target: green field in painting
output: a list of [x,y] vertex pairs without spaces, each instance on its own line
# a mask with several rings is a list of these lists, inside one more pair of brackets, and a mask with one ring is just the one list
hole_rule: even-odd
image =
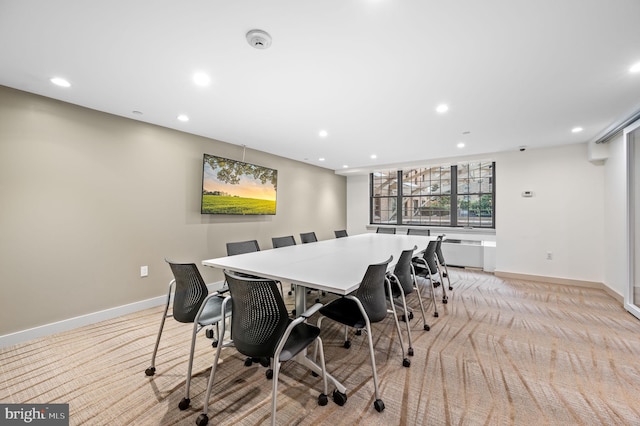
[[266,215],[275,215],[276,211],[276,201],[228,196],[208,195],[203,195],[202,202],[202,213],[213,214],[221,214]]

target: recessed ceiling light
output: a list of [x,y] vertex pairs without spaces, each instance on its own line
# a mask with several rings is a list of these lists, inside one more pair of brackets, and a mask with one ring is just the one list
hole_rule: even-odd
[[640,62],[638,62],[636,63],[630,67],[629,72],[634,73],[640,73]]
[[377,157],[377,155],[375,154],[373,154],[369,157],[372,159],[376,159]]
[[319,157],[319,161],[321,161],[321,162],[326,160],[324,159],[326,158],[321,157],[320,159]]
[[324,138],[328,136],[328,132],[326,130],[323,130],[319,131],[319,136],[322,138]]
[[179,114],[177,118],[178,120],[183,122],[187,122],[189,121],[189,117],[188,116],[184,114]]
[[55,77],[50,79],[50,81],[54,84],[61,87],[69,87],[71,86],[70,82],[65,79],[59,77]]
[[208,86],[210,83],[210,78],[206,73],[202,72],[196,72],[193,76],[193,80],[196,85],[203,86]]
[[466,145],[462,142],[461,142],[457,144],[457,148],[464,148],[465,146]]
[[348,168],[350,166],[346,165],[341,166],[344,168]]
[[441,104],[437,106],[436,111],[439,113],[443,113],[447,112],[449,108],[448,105],[444,104]]
[[575,127],[570,131],[573,133],[578,133],[583,131],[583,128],[581,127]]

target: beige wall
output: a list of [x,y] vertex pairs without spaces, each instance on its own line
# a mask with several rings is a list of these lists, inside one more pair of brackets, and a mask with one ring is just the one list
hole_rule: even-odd
[[[200,215],[200,202],[202,155],[208,153],[242,160],[242,147],[90,110],[0,86],[0,335],[131,303],[165,294],[171,274],[163,258],[199,263],[202,259],[225,255],[225,242],[256,238],[263,249],[271,248],[271,236],[294,234],[299,241],[299,232],[315,231],[320,239],[333,238],[333,229],[346,229],[346,179],[328,170],[248,149],[244,160],[278,170],[277,215],[250,217]],[[220,272],[200,267],[206,281],[221,280]],[[141,265],[149,265],[149,276],[141,279],[139,274]]]

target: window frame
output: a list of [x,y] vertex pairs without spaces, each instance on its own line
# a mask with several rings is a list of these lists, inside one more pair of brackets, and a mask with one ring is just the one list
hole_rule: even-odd
[[[391,195],[374,195],[375,181],[374,175],[382,173],[386,176],[391,176],[391,170],[375,171],[369,174],[369,221],[370,225],[387,225],[421,227],[471,228],[484,229],[495,229],[496,213],[496,166],[495,161],[469,161],[469,162],[446,165],[435,165],[424,168],[431,170],[437,168],[449,168],[450,193],[440,193],[431,197],[449,197],[449,224],[443,224],[425,223],[405,221],[405,202],[409,202],[412,206],[417,198],[415,194],[403,195],[404,184],[403,179],[405,173],[415,171],[418,176],[423,168],[397,169],[396,174],[396,193]],[[482,181],[478,185],[478,190],[474,192],[459,192],[458,183],[458,176],[459,166],[468,166],[478,163],[480,172],[485,166],[491,169],[490,182],[490,192],[482,192]],[[458,200],[462,197],[470,197],[481,200],[484,196],[489,196],[491,211],[491,220],[485,226],[481,209],[478,214],[478,224],[470,224],[468,218],[466,223],[461,223],[458,216],[459,210]],[[391,199],[395,199],[395,220],[380,221],[374,221],[374,207],[378,206],[377,211],[381,212],[381,206],[385,199],[392,203]],[[393,210],[386,209],[387,213]],[[470,190],[471,184],[466,188]],[[480,174],[478,179],[483,179]]]

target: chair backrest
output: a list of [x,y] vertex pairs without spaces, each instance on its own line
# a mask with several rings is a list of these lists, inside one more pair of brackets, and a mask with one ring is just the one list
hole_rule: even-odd
[[334,233],[336,238],[338,238],[347,237],[348,235],[346,230],[335,230]]
[[301,241],[303,244],[308,243],[317,242],[317,238],[315,234],[315,232],[310,232],[306,233],[301,233],[300,235]]
[[257,240],[247,240],[249,241],[232,242],[226,243],[227,255],[230,256],[247,253],[260,251],[260,249]]
[[296,245],[295,239],[294,239],[293,235],[289,235],[291,236],[275,237],[272,238],[272,242],[273,248],[277,248],[289,246]]
[[385,318],[387,313],[387,303],[385,290],[385,286],[386,273],[388,265],[394,257],[392,255],[387,261],[377,264],[369,265],[366,271],[362,281],[355,294],[362,304],[370,322],[378,322]]
[[429,271],[432,275],[437,273],[436,252],[437,244],[437,240],[432,240],[431,242],[430,240],[426,249],[423,254],[424,259],[427,264]]
[[387,234],[396,234],[396,228],[390,228],[378,227],[376,231],[376,233]]
[[237,350],[245,356],[256,357],[272,357],[279,341],[289,323],[288,311],[277,286],[275,281],[266,279],[244,277],[225,270],[225,275],[230,291],[233,314],[231,318],[231,338]]
[[194,263],[180,264],[182,263],[176,263],[166,260],[170,267],[174,276],[175,282],[175,289],[173,303],[173,317],[178,321],[184,323],[192,323],[199,310],[202,303],[208,294],[208,289],[197,267]]
[[414,291],[413,275],[411,270],[412,264],[413,253],[418,248],[415,245],[413,249],[403,250],[394,268],[394,275],[398,278],[400,286],[401,285],[405,295],[409,294]]
[[437,236],[436,245],[436,255],[441,266],[442,265],[446,265],[442,252],[441,247],[444,235],[444,234]]
[[430,236],[430,230],[428,229],[421,229],[409,228],[407,231],[407,235],[417,235]]

